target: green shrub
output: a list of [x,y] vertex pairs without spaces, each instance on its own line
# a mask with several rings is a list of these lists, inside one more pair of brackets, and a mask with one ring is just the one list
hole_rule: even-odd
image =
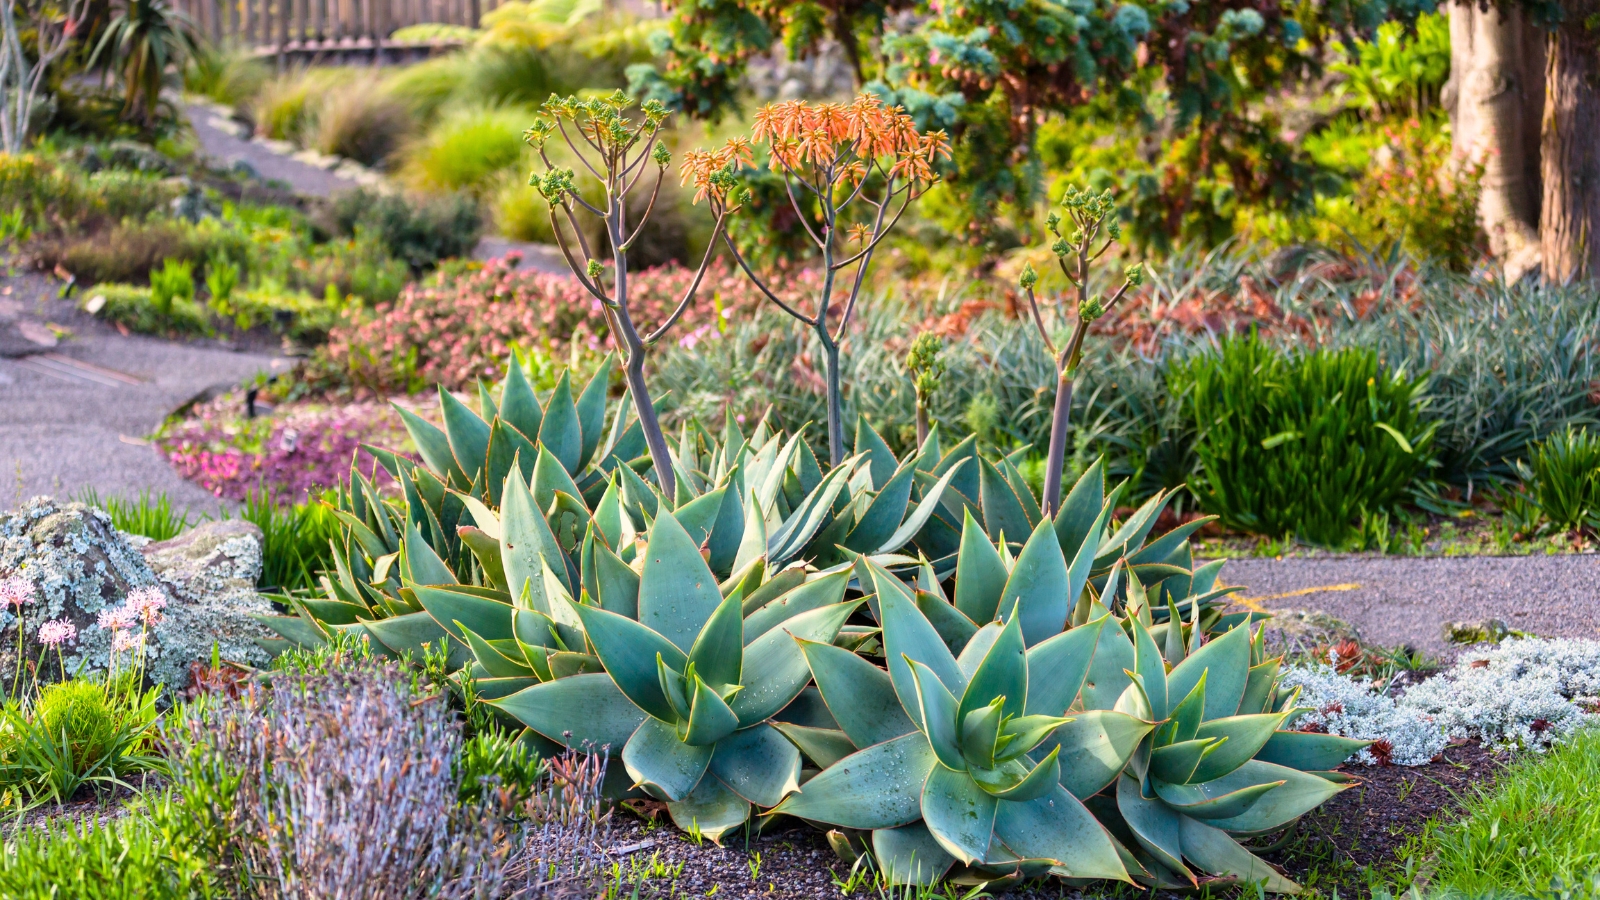
[[205,309],[194,301],[181,297],[173,298],[165,315],[156,305],[149,287],[112,283],[102,283],[83,293],[83,302],[86,307],[94,304],[97,297],[105,298],[97,315],[111,322],[120,324],[134,332],[146,334],[168,334],[200,335],[209,332],[210,322]]
[[210,52],[192,56],[184,73],[184,86],[186,91],[208,97],[216,102],[232,106],[247,103],[257,95],[271,76],[270,68],[248,50],[240,46],[213,47]]
[[526,177],[518,170],[506,170],[494,186],[491,198],[492,219],[498,233],[513,240],[553,244],[555,239],[549,220],[549,205],[527,183]]
[[507,793],[518,804],[533,793],[546,770],[543,760],[527,741],[519,734],[510,732],[495,723],[464,740],[457,762],[460,798],[464,803],[478,800],[484,793],[484,779],[497,778],[499,788]]
[[480,107],[447,115],[425,134],[408,153],[406,176],[413,185],[424,190],[465,190],[476,193],[487,191],[500,172],[522,161],[525,146],[521,134],[532,120],[532,112],[515,108]]
[[357,78],[354,70],[335,68],[311,68],[279,77],[264,84],[250,106],[257,134],[277,140],[285,140],[303,144],[313,135],[317,117],[326,97],[347,87]]
[[332,568],[330,541],[339,534],[338,520],[325,506],[315,501],[282,508],[263,492],[252,492],[239,512],[240,517],[254,523],[263,533],[263,566],[259,581],[260,587],[284,592],[313,589],[317,586],[319,573]]
[[[432,268],[444,259],[469,256],[479,240],[482,229],[482,213],[476,200],[468,194],[458,193],[442,196],[401,196],[359,189],[337,196],[320,217],[322,226],[337,236],[355,237],[359,232],[379,243],[393,256],[403,261],[417,274]],[[368,299],[391,299],[395,294],[388,295]]]
[[1435,426],[1423,422],[1421,396],[1426,381],[1383,369],[1372,351],[1353,348],[1284,354],[1253,334],[1223,339],[1217,352],[1201,355],[1172,370],[1169,382],[1195,429],[1200,472],[1192,487],[1202,507],[1218,515],[1227,526],[1270,536],[1292,535],[1321,545],[1340,546],[1348,540],[1364,514],[1387,511],[1396,505],[1428,464]]
[[1568,531],[1583,527],[1600,528],[1600,435],[1587,429],[1575,429],[1569,426],[1564,432],[1558,432],[1530,448],[1529,461],[1519,467],[1526,487],[1544,518],[1557,530]]
[[106,169],[87,175],[86,189],[95,202],[97,210],[113,220],[121,220],[127,218],[142,219],[152,213],[166,210],[172,201],[186,193],[182,183],[151,174],[115,169]]
[[38,726],[53,739],[61,741],[68,747],[70,761],[79,768],[88,769],[105,757],[110,750],[117,727],[116,718],[106,695],[105,686],[93,681],[75,679],[45,686],[37,699],[34,713]]
[[397,29],[389,35],[388,40],[393,43],[423,43],[435,41],[457,41],[470,44],[482,34],[479,30],[466,26],[443,23],[423,23]]
[[435,120],[439,112],[459,91],[465,80],[469,56],[465,54],[447,54],[396,70],[385,78],[383,89],[385,93],[405,104],[417,122],[430,122]]
[[170,258],[164,260],[161,269],[150,273],[151,299],[160,317],[170,319],[173,302],[180,299],[193,302],[195,292],[195,284],[193,276],[193,263],[185,260]]
[[42,247],[40,255],[45,262],[60,265],[76,276],[80,284],[94,284],[104,282],[134,282],[146,280],[153,269],[169,258],[197,263],[209,256],[213,244],[206,232],[184,223],[167,220],[153,220],[148,222],[124,222],[104,233],[76,237]]
[[319,152],[347,157],[367,166],[378,166],[385,163],[412,131],[415,125],[406,106],[393,96],[379,89],[375,81],[367,81],[328,94],[317,112],[315,132],[307,137]]

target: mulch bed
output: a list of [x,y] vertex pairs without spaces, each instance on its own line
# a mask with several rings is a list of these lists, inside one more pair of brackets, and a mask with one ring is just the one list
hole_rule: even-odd
[[[1369,876],[1377,876],[1397,863],[1397,853],[1433,816],[1449,813],[1459,798],[1489,783],[1509,759],[1471,742],[1447,748],[1441,759],[1421,767],[1357,767],[1347,770],[1362,780],[1304,818],[1284,848],[1264,856],[1305,886],[1329,895],[1335,887],[1345,897],[1365,896]],[[612,824],[612,858],[622,860],[623,882],[619,896],[630,897],[637,883],[640,897],[704,897],[709,895],[732,900],[805,900],[846,897],[835,883],[848,877],[851,866],[832,852],[821,832],[799,825],[783,826],[747,841],[742,833],[729,833],[721,847],[706,839],[697,844],[663,817],[650,822],[618,809]],[[1087,896],[1052,880],[1040,885],[1021,887],[1005,895],[1016,898]],[[870,887],[852,896],[873,897]],[[753,873],[752,862],[759,852],[760,865]]]

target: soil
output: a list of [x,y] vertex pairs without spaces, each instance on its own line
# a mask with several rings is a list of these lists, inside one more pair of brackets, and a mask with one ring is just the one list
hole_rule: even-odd
[[54,827],[60,825],[75,825],[88,820],[99,826],[127,815],[134,802],[145,792],[158,791],[166,785],[166,780],[160,776],[153,775],[145,779],[136,778],[133,787],[118,786],[108,791],[98,793],[88,788],[79,791],[75,798],[60,805],[49,803],[36,807],[17,817],[15,813],[8,815],[0,825],[0,834],[14,834],[18,828]]
[[[1369,896],[1369,878],[1380,878],[1399,863],[1398,854],[1429,819],[1451,817],[1460,797],[1489,784],[1508,759],[1473,742],[1452,746],[1431,764],[1417,767],[1384,766],[1347,769],[1361,781],[1301,820],[1293,834],[1284,836],[1284,848],[1262,855],[1306,888],[1347,897]],[[795,824],[746,840],[741,832],[728,834],[721,848],[707,839],[697,843],[662,817],[651,822],[619,809],[612,830],[611,857],[622,860],[623,881],[618,896],[630,897],[637,883],[640,897],[716,897],[734,900],[803,900],[873,896],[869,885],[846,896],[838,886],[850,875],[850,865],[832,852],[820,831]],[[1129,896],[1109,883],[1104,890],[1078,892],[1054,880],[998,894],[1015,900],[1067,897]],[[759,868],[751,869],[759,852]]]

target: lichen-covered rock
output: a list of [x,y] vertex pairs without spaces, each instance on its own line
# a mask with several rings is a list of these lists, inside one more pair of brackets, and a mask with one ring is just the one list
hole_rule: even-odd
[[[159,586],[169,599],[163,621],[151,630],[147,674],[156,682],[178,689],[187,682],[189,662],[210,657],[213,641],[223,657],[252,664],[265,663],[268,657],[253,640],[269,634],[251,616],[271,612],[270,602],[253,590],[261,565],[260,534],[250,522],[209,522],[167,542],[155,543],[117,531],[105,512],[76,502],[62,503],[40,496],[0,520],[0,579],[19,574],[37,587],[38,600],[22,610],[28,657],[38,654],[37,629],[48,620],[67,619],[77,628],[77,640],[64,649],[67,671],[104,672],[110,659],[112,633],[97,623],[100,611],[121,604],[131,590]],[[0,672],[12,672],[16,664],[17,610],[0,613]],[[46,666],[41,672],[46,678],[55,667]]]

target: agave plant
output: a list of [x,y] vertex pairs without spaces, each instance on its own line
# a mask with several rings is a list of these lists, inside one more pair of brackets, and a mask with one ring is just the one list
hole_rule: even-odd
[[636,585],[602,581],[597,606],[584,603],[572,606],[604,673],[545,681],[492,703],[538,733],[566,746],[617,751],[635,786],[666,802],[674,822],[714,839],[747,821],[752,807],[772,807],[799,786],[800,754],[768,720],[784,711],[810,682],[810,673],[796,639],[830,643],[862,601],[843,602],[848,572],[815,577],[761,606],[746,619],[742,582],[723,595],[693,540],[670,512],[663,511],[653,524]]

